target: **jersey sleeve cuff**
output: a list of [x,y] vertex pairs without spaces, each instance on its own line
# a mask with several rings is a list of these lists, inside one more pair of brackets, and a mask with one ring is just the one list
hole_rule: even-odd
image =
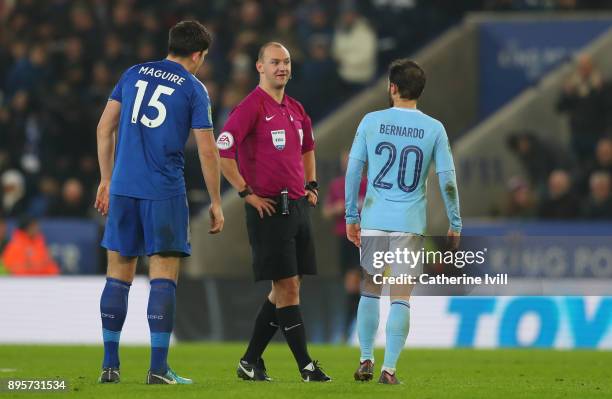
[[346,217],[345,220],[346,220],[346,224],[359,224],[360,222],[360,218],[358,217]]
[[212,129],[213,127],[213,125],[195,125],[190,127],[192,128],[190,129]]
[[456,226],[458,225],[451,225],[450,227],[450,231],[451,229],[452,231],[460,233],[462,230],[462,225]]
[[235,159],[235,152],[226,150],[219,150],[219,153],[220,157],[224,158]]
[[304,147],[302,147],[301,153],[304,154],[308,152],[312,151],[316,148],[315,147],[313,144],[312,146]]

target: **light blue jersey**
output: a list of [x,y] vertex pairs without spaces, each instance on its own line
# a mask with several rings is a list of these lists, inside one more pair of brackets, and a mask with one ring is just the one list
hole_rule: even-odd
[[[366,229],[413,233],[423,235],[426,230],[426,194],[427,176],[430,165],[434,163],[436,172],[441,178],[442,192],[453,231],[460,231],[461,225],[454,173],[454,165],[447,135],[442,123],[416,109],[399,108],[394,107],[365,115],[358,127],[350,153],[349,168],[347,172],[346,201],[346,215],[347,223],[361,223],[361,228]],[[363,166],[366,161],[368,186],[360,222],[356,204],[352,198],[353,184],[349,174]]]

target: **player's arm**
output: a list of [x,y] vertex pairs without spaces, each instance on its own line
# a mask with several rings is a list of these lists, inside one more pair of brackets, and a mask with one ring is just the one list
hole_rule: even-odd
[[[302,154],[302,160],[304,168],[304,174],[306,183],[312,182],[316,182],[316,167],[315,152],[313,149]],[[318,202],[318,188],[315,187],[311,188],[307,187],[306,192],[307,197],[309,202],[312,206],[316,206]]]
[[211,220],[211,227],[208,233],[213,234],[219,233],[223,228],[224,222],[224,218],[221,206],[220,183],[220,162],[219,153],[216,145],[212,128],[207,129],[192,129],[196,142],[202,171],[211,202],[209,212]]
[[259,109],[251,103],[247,102],[237,106],[230,114],[217,141],[217,145],[220,150],[221,162],[221,169],[224,176],[246,201],[258,211],[260,218],[264,218],[264,212],[271,216],[275,211],[275,201],[268,198],[263,198],[252,192],[246,181],[240,172],[236,160],[238,147],[243,143],[246,137],[252,133],[259,113]]
[[114,160],[115,134],[119,121],[121,110],[121,102],[111,99],[107,103],[97,126],[97,148],[101,179],[98,189],[94,207],[103,215],[108,214],[110,181],[112,173]]
[[352,242],[359,248],[361,235],[360,220],[358,206],[359,193],[362,175],[365,164],[367,160],[366,131],[366,118],[364,117],[359,125],[350,151],[345,180],[345,209],[346,229],[347,239]]
[[311,206],[316,206],[318,202],[318,196],[319,194],[318,185],[311,182],[317,182],[316,171],[315,146],[314,136],[311,119],[310,118],[302,106],[298,103],[303,119],[302,125],[303,131],[303,136],[301,148],[302,162],[304,170],[305,187],[307,200]]
[[240,192],[244,190],[247,186],[246,182],[240,173],[238,167],[236,160],[228,158],[223,157],[220,162],[221,168],[223,175],[228,181],[236,190]]
[[460,215],[460,208],[458,191],[456,179],[454,163],[447,135],[443,127],[436,140],[435,144],[434,153],[436,172],[438,177],[440,189],[450,226],[448,232],[448,236],[452,241],[454,247],[458,246],[460,233],[462,228],[462,221]]
[[274,206],[276,202],[272,199],[260,197],[254,193],[253,193],[243,177],[240,173],[236,160],[232,158],[222,157],[221,160],[221,169],[224,176],[239,193],[245,193],[244,197],[246,202],[253,206],[258,211],[260,218],[264,218],[264,213],[266,213],[270,216],[276,211]]
[[347,238],[358,247],[360,247],[360,218],[358,208],[358,200],[362,174],[366,162],[356,158],[350,157],[348,162],[345,180],[345,203],[346,215],[345,213]]
[[458,192],[455,171],[445,171],[437,174],[440,188],[450,226],[449,231],[456,233],[460,233],[462,228],[462,222],[460,214],[460,209]]
[[451,247],[455,249],[459,247],[459,242],[462,225],[460,214],[459,200],[455,172],[453,171],[445,171],[437,174],[440,188],[450,226],[447,234]]

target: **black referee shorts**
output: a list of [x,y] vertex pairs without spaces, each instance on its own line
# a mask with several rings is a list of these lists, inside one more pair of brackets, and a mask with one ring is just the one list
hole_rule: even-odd
[[340,264],[341,274],[343,275],[350,271],[354,270],[361,271],[360,258],[359,248],[358,248],[351,242],[347,239],[346,235],[338,238],[339,251],[340,259]]
[[277,200],[276,211],[271,217],[266,214],[261,219],[256,209],[249,204],[245,204],[248,235],[252,251],[254,276],[256,281],[265,280],[278,280],[299,275],[316,275],[316,265],[314,244],[310,221],[310,206],[305,196],[304,198],[289,201],[289,215],[282,215],[279,205],[281,201]]

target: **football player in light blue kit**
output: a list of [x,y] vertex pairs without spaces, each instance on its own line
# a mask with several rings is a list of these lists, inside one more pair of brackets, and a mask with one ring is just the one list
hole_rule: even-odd
[[[384,250],[393,252],[398,248],[421,249],[422,239],[426,229],[426,181],[430,164],[434,163],[450,224],[448,236],[457,244],[462,227],[454,166],[447,135],[442,123],[418,110],[416,105],[425,85],[425,73],[415,62],[405,59],[393,61],[389,69],[389,96],[391,108],[367,114],[360,123],[351,149],[345,185],[347,238],[361,249],[361,264],[364,269],[362,285],[362,292],[357,315],[357,327],[361,350],[360,366],[355,373],[355,380],[367,381],[373,378],[373,346],[379,320],[379,305],[382,286],[374,282],[373,275],[377,272],[372,264],[373,248],[380,249],[383,242]],[[409,301],[412,285],[406,284],[391,288],[391,306],[386,329],[386,344],[385,357],[379,382],[387,384],[399,384],[396,374],[396,364],[408,334],[410,314],[410,305]],[[366,162],[368,183],[366,196],[360,218],[357,206],[360,179]]]
[[119,339],[127,311],[129,289],[133,280],[138,256],[150,256],[150,292],[147,314],[151,338],[151,360],[146,384],[190,384],[191,380],[177,376],[168,366],[167,357],[170,338],[173,329],[176,298],[175,294],[180,257],[190,256],[188,212],[184,176],[184,148],[190,132],[194,134],[204,177],[210,198],[211,234],[221,231],[224,221],[221,207],[219,154],[213,137],[210,103],[206,88],[193,74],[202,66],[211,41],[210,35],[204,26],[192,20],[177,23],[170,31],[167,59],[135,65],[125,72],[111,94],[97,129],[98,152],[101,176],[95,206],[102,215],[108,215],[102,246],[108,249],[107,281],[100,300],[104,347],[103,370],[99,380],[102,384],[119,382]]

